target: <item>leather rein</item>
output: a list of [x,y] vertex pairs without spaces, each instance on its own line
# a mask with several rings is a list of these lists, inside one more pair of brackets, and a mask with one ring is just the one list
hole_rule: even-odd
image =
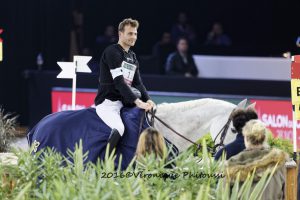
[[[149,121],[150,126],[154,127],[154,119],[156,119],[166,127],[179,136],[192,144],[197,146],[197,151],[196,149],[195,155],[197,155],[199,150],[202,148],[202,145],[195,142],[184,136],[175,130],[169,125],[161,119],[155,115],[156,112],[157,111],[152,109],[152,110],[145,113],[145,115],[143,115],[143,120],[142,118],[141,123],[144,119],[144,116],[146,116],[148,123]],[[214,140],[214,144],[220,134],[221,134],[220,143],[214,145],[213,150],[212,148],[213,154],[215,152],[216,148],[220,146],[224,146],[224,142],[227,132],[228,129],[232,120],[231,117],[231,113],[226,123],[222,128],[217,135]],[[149,114],[151,115],[151,118],[149,119],[148,113]],[[141,129],[142,122],[140,125],[140,131]],[[233,109],[232,113],[235,109]]]

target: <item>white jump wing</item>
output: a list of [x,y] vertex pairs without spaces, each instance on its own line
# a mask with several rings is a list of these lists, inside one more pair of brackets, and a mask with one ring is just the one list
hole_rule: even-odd
[[91,59],[93,57],[89,56],[74,56],[74,57],[73,61],[76,67],[77,67],[76,72],[92,73],[91,72],[91,71],[87,64]]
[[63,70],[58,74],[57,78],[70,79],[74,78],[75,76],[75,69],[76,67],[73,62],[57,62],[57,63],[60,67]]

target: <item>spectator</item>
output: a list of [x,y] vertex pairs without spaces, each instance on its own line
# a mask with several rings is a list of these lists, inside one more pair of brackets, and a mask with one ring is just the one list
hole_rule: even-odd
[[164,138],[161,133],[160,133],[155,129],[150,127],[146,129],[141,133],[137,146],[136,155],[137,161],[142,162],[144,156],[145,157],[148,155],[154,155],[156,159],[162,160],[160,159],[165,160],[167,153],[167,149]]
[[296,44],[295,51],[293,54],[294,55],[299,55],[300,53],[300,36],[298,36],[296,40]]
[[214,23],[212,29],[208,34],[206,42],[207,45],[222,46],[229,46],[231,45],[231,41],[229,37],[225,34],[223,33],[223,29],[221,24],[219,23]]
[[195,77],[198,75],[198,71],[193,58],[191,54],[189,54],[189,47],[188,40],[185,38],[180,38],[177,43],[177,51],[173,53],[170,54],[167,59],[166,68],[166,74],[171,75],[179,75],[187,77]]
[[182,12],[180,12],[178,16],[177,23],[173,25],[173,26],[171,30],[171,35],[173,43],[175,43],[180,38],[184,37],[188,39],[189,43],[193,46],[197,45],[196,44],[196,34],[194,30],[193,26],[188,23],[188,18],[186,13]]
[[296,40],[296,46],[300,48],[300,36],[298,36]]
[[160,74],[165,74],[165,68],[164,68],[168,55],[175,50],[175,48],[171,40],[171,34],[168,32],[164,32],[161,38],[161,40],[156,43],[153,47],[153,56],[157,59],[159,67]]
[[286,176],[285,163],[288,159],[288,155],[284,152],[278,149],[270,149],[266,143],[267,137],[267,130],[265,126],[261,121],[257,120],[249,120],[243,129],[243,133],[246,147],[247,148],[237,155],[232,157],[226,162],[225,167],[226,178],[233,184],[236,180],[236,177],[239,176],[239,181],[244,182],[248,176],[254,174],[253,184],[251,189],[253,190],[256,184],[267,170],[273,170],[276,166],[276,170],[270,181],[263,192],[262,199],[265,200],[284,199],[285,189],[285,178]]
[[80,55],[82,52],[84,45],[83,27],[84,21],[84,17],[82,12],[77,10],[73,10],[72,13],[72,26],[70,34],[70,60],[73,60],[73,56],[76,55]]
[[243,128],[248,121],[253,119],[257,119],[258,117],[256,111],[251,108],[247,108],[249,109],[237,109],[237,110],[233,112],[231,116],[233,125],[237,134],[236,139],[232,142],[228,144],[223,148],[218,151],[215,156],[215,160],[217,160],[221,158],[224,152],[225,156],[226,160],[227,160],[231,157],[239,153],[245,149],[244,137],[242,131]]
[[106,25],[103,35],[98,35],[96,38],[94,53],[93,59],[94,58],[99,64],[100,59],[100,55],[102,55],[102,53],[106,47],[117,42],[118,38],[114,26],[110,25],[108,25],[107,27]]

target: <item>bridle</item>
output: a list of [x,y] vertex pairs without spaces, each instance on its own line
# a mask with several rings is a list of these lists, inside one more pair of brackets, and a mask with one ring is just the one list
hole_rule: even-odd
[[[232,116],[231,118],[232,113],[236,110],[234,109],[233,109],[229,116],[227,121],[226,123],[221,129],[217,135],[214,139],[213,141],[215,145],[214,146],[214,151],[219,147],[223,147],[225,146],[224,143],[225,138],[229,127],[232,120]],[[220,142],[217,144],[215,144],[216,140],[221,133]]]
[[[172,131],[174,133],[192,144],[197,146],[196,153],[195,151],[194,155],[198,155],[198,152],[201,150],[202,146],[201,144],[197,144],[197,143],[184,136],[175,130],[169,125],[161,119],[155,115],[156,111],[156,110],[153,109],[144,113],[146,114],[142,116],[142,119],[140,125],[140,130],[141,132],[142,124],[143,122],[145,117],[143,116],[146,116],[146,118],[149,123],[149,125],[153,127],[154,125],[154,119],[156,119],[166,127]],[[235,110],[234,108],[228,118],[227,122],[226,123],[221,129],[217,135],[214,140],[214,144],[220,134],[221,134],[220,143],[216,144],[212,149],[208,147],[208,151],[212,152],[212,154],[214,154],[216,150],[217,147],[224,146],[224,142],[227,132],[228,129],[232,120],[231,115],[234,110]],[[150,119],[148,114],[152,115],[151,116]]]

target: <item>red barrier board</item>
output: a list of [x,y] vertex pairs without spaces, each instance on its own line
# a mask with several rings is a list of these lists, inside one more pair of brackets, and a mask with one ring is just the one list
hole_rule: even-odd
[[[267,126],[272,132],[275,137],[279,137],[289,139],[292,141],[293,136],[293,132],[292,128],[293,124],[292,111],[292,105],[291,101],[260,100],[252,99],[251,98],[251,103],[256,102],[256,106],[255,107],[258,113],[259,119],[261,119]],[[297,138],[297,144],[299,147],[300,143],[300,137],[298,133]],[[299,132],[300,130],[300,122],[298,122],[297,125],[297,132]]]
[[[57,112],[65,110],[71,110],[72,106],[72,92],[70,91],[66,91],[52,90],[52,112]],[[96,95],[96,92],[91,92],[93,91],[87,92],[89,91],[85,92],[77,92],[76,95],[76,104],[75,109],[77,110],[94,106],[94,99]]]
[[[256,102],[256,106],[255,107],[258,113],[259,118],[263,121],[272,132],[275,137],[279,137],[289,139],[292,141],[293,136],[292,123],[292,106],[291,101],[284,100],[280,101],[276,100],[264,100],[250,99],[251,103]],[[52,112],[56,112],[66,110],[71,110],[71,99],[72,94],[71,90],[52,90]],[[84,91],[84,92],[79,90],[76,95],[76,110],[77,110],[94,106],[94,99],[96,95],[96,90]],[[297,127],[297,132],[300,132],[300,122],[298,122]],[[298,146],[300,146],[300,136],[297,137]]]

